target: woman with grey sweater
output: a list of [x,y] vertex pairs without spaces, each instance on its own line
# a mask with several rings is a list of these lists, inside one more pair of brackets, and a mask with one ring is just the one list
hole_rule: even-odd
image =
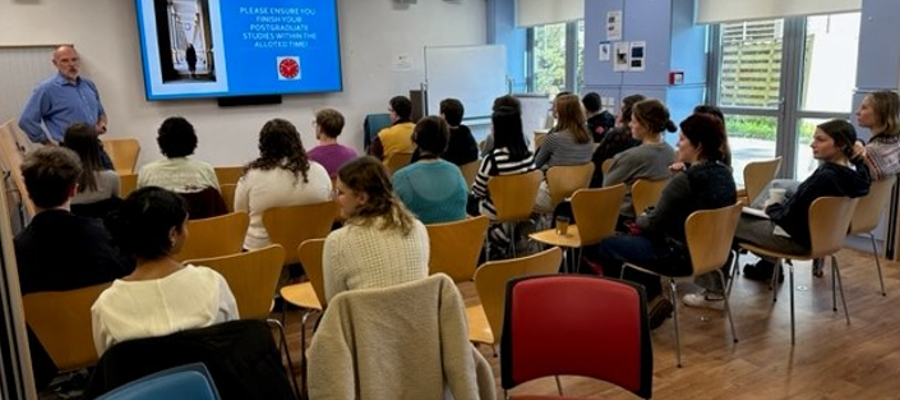
[[[575,95],[569,94],[557,98],[555,102],[556,111],[559,117],[558,130],[547,134],[547,138],[537,152],[535,159],[535,166],[545,171],[554,166],[571,166],[585,164],[590,162],[593,150],[592,138],[586,127],[586,122],[579,98]],[[545,179],[540,186],[535,205],[535,212],[542,213],[553,213],[553,207],[548,185]]]
[[626,185],[625,197],[620,209],[620,222],[635,219],[636,215],[632,205],[631,186],[638,179],[658,180],[670,178],[669,167],[675,158],[675,153],[671,146],[664,141],[663,131],[675,132],[677,128],[671,119],[669,111],[660,101],[653,99],[648,99],[635,104],[632,109],[632,118],[629,127],[634,138],[641,141],[641,145],[634,147],[616,155],[608,173],[604,176],[603,187],[610,186],[622,183]]

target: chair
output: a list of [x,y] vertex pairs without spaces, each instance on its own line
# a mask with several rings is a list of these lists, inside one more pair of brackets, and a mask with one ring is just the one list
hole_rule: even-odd
[[[835,280],[840,292],[847,323],[850,324],[849,312],[846,305],[838,263],[834,254],[841,249],[859,199],[853,199],[845,197],[820,197],[813,202],[808,212],[811,247],[810,252],[803,254],[784,253],[763,248],[749,243],[739,242],[739,246],[758,255],[778,259],[772,281],[773,289],[776,284],[783,259],[806,261],[831,256],[832,276],[832,288],[833,310],[837,312],[835,288]],[[789,286],[791,309],[791,344],[795,344],[794,274],[793,264],[789,264]],[[777,301],[777,290],[773,290],[773,301]],[[737,265],[737,256],[734,263]]]
[[[263,223],[271,242],[279,244],[286,249],[295,249],[306,240],[324,238],[329,234],[333,223],[338,216],[339,210],[336,202],[329,201],[316,204],[273,208],[266,210],[263,214]],[[285,265],[297,264],[298,260],[296,252],[289,252],[285,258]]]
[[639,179],[634,182],[631,191],[633,208],[636,216],[640,215],[648,208],[655,206],[661,196],[663,190],[668,183],[668,179],[653,180]]
[[461,172],[465,180],[467,185],[467,189],[470,190],[473,185],[482,161],[479,159],[459,166]]
[[72,371],[97,364],[98,358],[93,340],[91,307],[99,296],[111,284],[102,284],[63,292],[43,292],[27,294],[23,299],[26,321],[61,372]]
[[391,155],[384,161],[385,166],[386,166],[391,174],[392,175],[397,171],[402,168],[410,164],[412,156],[412,152],[399,152]]
[[534,141],[534,149],[539,149],[543,144],[547,137],[548,133],[544,132],[535,132]]
[[[726,287],[724,275],[721,268],[727,263],[742,207],[741,202],[733,205],[711,210],[702,210],[696,211],[689,215],[685,223],[686,244],[688,249],[692,269],[690,275],[669,275],[642,268],[641,266],[626,262],[622,269],[622,277],[626,268],[632,268],[648,274],[668,278],[670,290],[670,299],[674,309],[674,326],[677,350],[677,366],[681,368],[681,349],[678,304],[679,297],[677,293],[676,278],[694,277],[715,271],[718,275],[723,288]],[[734,342],[738,341],[735,331],[732,314],[727,294],[724,300],[725,312],[730,324]]]
[[173,257],[179,260],[183,260],[216,257],[240,253],[243,248],[243,244],[249,223],[249,215],[245,212],[235,212],[220,216],[202,219],[188,220],[188,226],[189,236],[180,252]]
[[127,384],[97,398],[97,400],[155,400],[163,398],[169,400],[217,400],[221,399],[211,375],[203,363],[195,363],[173,368],[158,372]]
[[103,138],[101,140],[104,149],[109,156],[117,173],[121,174],[132,174],[136,172],[135,169],[140,151],[140,144],[137,138]]
[[184,199],[188,206],[189,216],[190,220],[210,218],[224,215],[228,213],[224,200],[219,191],[215,187],[209,186],[198,192],[186,193],[177,193]]
[[475,271],[475,286],[481,304],[467,307],[466,312],[469,325],[469,340],[476,343],[481,343],[493,346],[499,342],[499,335],[503,326],[506,283],[513,278],[539,274],[544,275],[556,273],[562,260],[562,251],[556,247],[525,257],[505,260],[486,262]]
[[489,219],[483,215],[475,218],[470,218],[454,222],[426,225],[428,233],[430,250],[429,274],[442,273],[446,274],[458,283],[472,280],[476,269],[489,223]]
[[886,297],[886,294],[877,245],[873,232],[880,223],[882,212],[890,202],[891,190],[897,178],[896,176],[891,178],[873,182],[870,188],[868,195],[860,198],[854,212],[849,228],[848,235],[854,235],[865,234],[869,236],[871,242],[879,279],[882,295]]
[[593,163],[589,162],[584,164],[572,166],[555,166],[548,169],[546,173],[546,179],[551,198],[551,206],[554,208],[565,199],[571,196],[576,190],[588,188],[595,168]]
[[[572,375],[583,376],[610,382],[646,399],[652,397],[653,361],[649,328],[645,313],[647,299],[642,287],[626,282],[599,277],[563,275],[559,276],[535,276],[515,279],[506,284],[506,306],[501,343],[501,385],[505,391],[530,380],[556,375],[559,394],[563,395],[558,375]],[[512,395],[510,399],[574,399],[575,397]]]
[[[573,214],[576,222],[583,222],[568,227],[568,231],[565,236],[559,235],[554,228],[531,234],[530,239],[552,246],[557,246],[567,249],[579,249],[597,243],[602,239],[613,234],[618,218],[618,207],[622,202],[625,191],[624,183],[612,186],[594,189],[579,189],[572,197]],[[576,271],[580,257],[580,252],[573,259],[572,273]]]
[[128,197],[137,187],[138,174],[119,174],[120,181],[119,192],[119,197],[123,199]]
[[746,194],[748,200],[747,205],[751,204],[770,181],[775,178],[781,164],[781,156],[772,159],[749,162],[745,167],[743,171],[744,186]]
[[244,170],[244,166],[222,166],[218,167],[213,167],[220,187],[225,184],[236,184],[243,174]]
[[496,212],[496,223],[511,223],[512,228],[510,237],[513,256],[515,256],[515,223],[529,218],[534,208],[538,189],[542,178],[542,172],[535,170],[530,172],[521,174],[496,176],[490,178],[488,182],[488,191]]
[[[322,312],[327,304],[324,292],[323,257],[323,252],[325,239],[311,239],[303,242],[296,250],[300,262],[304,268],[309,281],[282,287],[280,293],[285,302],[301,308],[307,310],[301,317],[301,368],[304,372],[304,379],[306,379],[306,346],[307,340],[306,335],[308,318],[314,312]],[[307,382],[304,381],[304,389]]]
[[220,184],[220,192],[224,202],[227,210],[229,213],[234,212],[234,201],[237,184]]
[[606,175],[612,166],[614,160],[613,158],[609,158],[605,160],[604,160],[601,165],[601,171],[602,171],[604,175]]
[[364,121],[364,149],[368,149],[371,143],[377,135],[382,129],[391,125],[390,115],[386,113],[380,113],[378,114],[366,114]]
[[3,171],[8,172],[13,180],[26,215],[26,220],[29,220],[36,215],[36,210],[34,205],[29,196],[22,174],[21,167],[23,156],[16,141],[16,134],[17,128],[15,119],[10,121],[0,126],[0,161]]

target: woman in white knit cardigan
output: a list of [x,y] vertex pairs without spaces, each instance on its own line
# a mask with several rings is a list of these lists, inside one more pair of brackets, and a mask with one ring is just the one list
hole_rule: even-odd
[[344,227],[330,233],[324,245],[323,266],[326,301],[343,291],[356,289],[381,288],[425,278],[428,274],[429,240],[425,226],[412,216],[392,190],[391,180],[382,162],[372,157],[360,157],[340,168],[336,185],[336,200],[340,205],[342,217],[345,221]]

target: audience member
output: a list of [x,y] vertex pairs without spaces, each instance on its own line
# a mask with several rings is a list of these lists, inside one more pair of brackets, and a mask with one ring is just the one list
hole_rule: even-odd
[[645,96],[638,94],[623,97],[620,107],[620,111],[617,115],[614,127],[603,134],[592,156],[592,161],[595,165],[594,174],[591,181],[590,188],[597,188],[603,186],[604,174],[602,168],[603,162],[614,157],[624,151],[637,146],[641,144],[641,140],[635,139],[630,130],[630,125],[632,118],[632,109],[633,105],[641,101],[645,100]]
[[[724,127],[726,124],[725,118],[721,109],[713,105],[697,105],[693,110],[693,115],[706,115],[711,116],[719,120]],[[723,145],[723,150],[724,158],[722,162],[731,168],[732,156],[730,146],[727,140],[727,128],[725,129],[726,141]],[[677,160],[670,166],[670,172],[675,173],[680,172],[690,165],[688,165]]]
[[341,168],[338,175],[336,196],[345,222],[344,227],[330,233],[324,245],[323,268],[326,299],[330,300],[339,293],[349,290],[386,287],[421,279],[427,277],[430,252],[428,235],[425,226],[413,217],[394,194],[386,166],[373,157],[360,157]]
[[896,92],[884,90],[871,93],[865,96],[859,108],[856,112],[857,120],[859,126],[870,130],[871,137],[866,145],[857,144],[858,151],[863,155],[873,180],[879,180],[895,177],[900,171],[900,98]]
[[449,130],[446,122],[439,117],[430,116],[418,121],[413,133],[413,140],[417,146],[421,157],[418,161],[397,171],[392,178],[394,191],[410,211],[418,217],[420,221],[426,224],[448,222],[465,219],[466,215],[467,191],[466,182],[457,166],[440,158],[448,145]]
[[83,172],[78,183],[78,192],[72,200],[72,211],[76,214],[91,217],[104,217],[121,203],[119,197],[119,189],[120,181],[117,172],[104,168],[101,156],[102,148],[96,134],[91,127],[82,123],[77,123],[70,126],[66,131],[62,145],[74,151],[79,157],[83,168]]
[[588,131],[590,132],[595,143],[600,143],[605,133],[615,126],[615,117],[607,111],[602,109],[602,104],[600,95],[595,92],[590,92],[583,97],[581,101],[586,112]]
[[[593,146],[590,133],[587,131],[585,119],[578,97],[570,94],[559,97],[554,102],[558,119],[557,128],[554,132],[548,133],[543,144],[538,150],[535,159],[535,167],[545,170],[555,166],[568,166],[584,164],[590,162],[593,150]],[[535,211],[539,213],[549,213],[553,211],[550,193],[546,180],[544,180],[539,189],[535,205]]]
[[336,178],[337,172],[344,164],[359,156],[353,148],[339,144],[336,139],[341,133],[345,123],[343,115],[337,110],[327,108],[316,112],[314,121],[318,145],[308,152],[309,159],[322,165],[326,170],[332,179]]
[[151,162],[143,166],[140,170],[138,178],[137,187],[157,186],[178,193],[195,193],[210,187],[219,189],[218,181],[213,167],[208,163],[187,158],[192,155],[197,147],[198,141],[193,125],[183,117],[170,117],[165,120],[158,129],[157,142],[161,152],[166,158]]
[[244,242],[244,249],[256,249],[270,245],[268,234],[263,224],[263,214],[269,208],[313,204],[331,201],[332,185],[327,171],[322,165],[309,160],[297,130],[293,124],[283,119],[274,119],[267,122],[262,128],[259,135],[259,158],[246,165],[244,175],[238,182],[235,194],[234,207],[235,211],[245,211],[249,213],[250,223]]
[[[514,96],[510,95],[504,95],[495,99],[492,108],[492,112],[495,113],[502,107],[508,107],[509,110],[514,110],[521,113],[521,101]],[[481,150],[481,156],[484,157],[493,152],[494,148],[494,138],[493,125],[492,130],[485,139],[484,144]],[[526,147],[529,147],[531,142],[530,137],[523,132],[523,140],[525,141]]]
[[449,140],[447,148],[441,158],[459,166],[478,160],[478,146],[471,131],[467,126],[462,124],[462,120],[464,115],[464,105],[457,99],[449,98],[441,101],[440,106],[441,117],[445,120],[449,126]]
[[410,119],[412,111],[412,103],[407,97],[401,96],[395,96],[390,100],[389,113],[392,122],[391,126],[381,130],[371,144],[368,150],[368,154],[385,161],[391,156],[397,153],[411,153],[415,150],[411,139],[411,135],[414,125]]
[[145,187],[134,192],[125,199],[122,207],[111,218],[110,224],[113,234],[124,251],[134,257],[137,263],[134,272],[124,278],[115,280],[109,288],[102,293],[91,308],[94,341],[98,356],[117,343],[133,339],[162,336],[181,331],[205,327],[239,318],[236,302],[225,279],[217,272],[206,267],[181,264],[173,258],[182,248],[189,235],[187,205],[182,197],[168,190],[156,187]]

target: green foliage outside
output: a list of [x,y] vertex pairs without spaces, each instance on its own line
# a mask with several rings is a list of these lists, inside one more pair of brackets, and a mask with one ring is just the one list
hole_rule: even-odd
[[[770,117],[752,116],[743,116],[739,117],[726,117],[726,128],[730,137],[735,137],[759,139],[773,141],[776,139],[777,124],[774,118]],[[800,132],[800,143],[809,143],[816,129],[816,124],[812,122],[801,121]]]
[[552,95],[565,89],[566,61],[565,51],[566,27],[564,23],[541,26],[534,28],[534,48],[535,92],[542,93],[548,93]]

